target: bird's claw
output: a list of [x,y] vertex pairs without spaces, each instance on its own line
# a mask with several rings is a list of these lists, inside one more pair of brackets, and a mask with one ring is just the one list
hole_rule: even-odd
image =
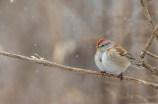
[[120,78],[121,82],[123,79],[123,73],[122,73],[117,77]]
[[106,72],[105,71],[101,71],[102,75],[103,76]]

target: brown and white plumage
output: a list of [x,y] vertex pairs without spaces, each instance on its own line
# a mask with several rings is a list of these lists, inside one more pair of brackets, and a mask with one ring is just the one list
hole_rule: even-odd
[[[140,67],[136,65],[131,62],[131,60],[135,60],[133,56],[127,51],[119,45],[118,45],[112,41],[105,39],[100,39],[97,43],[96,47],[95,62],[97,66],[101,71],[102,72],[106,72],[106,73],[122,75],[122,71],[123,73],[127,68],[129,65],[134,66],[139,68]],[[123,76],[121,79],[122,80]]]

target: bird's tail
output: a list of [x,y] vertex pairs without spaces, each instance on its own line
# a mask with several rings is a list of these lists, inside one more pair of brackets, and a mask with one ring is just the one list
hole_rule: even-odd
[[138,69],[144,69],[144,67],[138,64],[132,63],[129,65]]

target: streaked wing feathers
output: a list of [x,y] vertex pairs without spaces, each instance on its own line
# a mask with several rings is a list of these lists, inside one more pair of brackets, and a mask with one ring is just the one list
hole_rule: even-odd
[[135,60],[135,59],[130,53],[120,46],[115,44],[114,47],[115,48],[109,48],[107,51],[119,52],[120,55],[125,56],[130,59]]

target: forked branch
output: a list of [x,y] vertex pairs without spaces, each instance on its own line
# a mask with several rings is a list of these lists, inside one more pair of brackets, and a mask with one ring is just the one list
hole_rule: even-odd
[[158,29],[158,24],[157,24],[153,32],[152,33],[152,34],[148,40],[143,50],[140,54],[140,57],[143,58],[144,58],[144,57],[146,53],[143,51],[147,51],[152,43],[157,33]]
[[140,64],[145,67],[145,68],[149,70],[154,74],[158,76],[158,72],[157,68],[153,67],[145,62],[144,59],[145,55],[147,54],[153,57],[157,58],[157,56],[152,54],[149,54],[148,50],[154,39],[156,37],[158,41],[158,37],[157,33],[158,29],[158,25],[157,23],[156,28],[154,25],[152,21],[151,17],[149,13],[146,5],[144,1],[145,0],[140,0],[141,4],[143,8],[144,14],[152,30],[152,33],[146,44],[144,48],[139,55],[140,58],[138,59],[142,61],[141,62]]

